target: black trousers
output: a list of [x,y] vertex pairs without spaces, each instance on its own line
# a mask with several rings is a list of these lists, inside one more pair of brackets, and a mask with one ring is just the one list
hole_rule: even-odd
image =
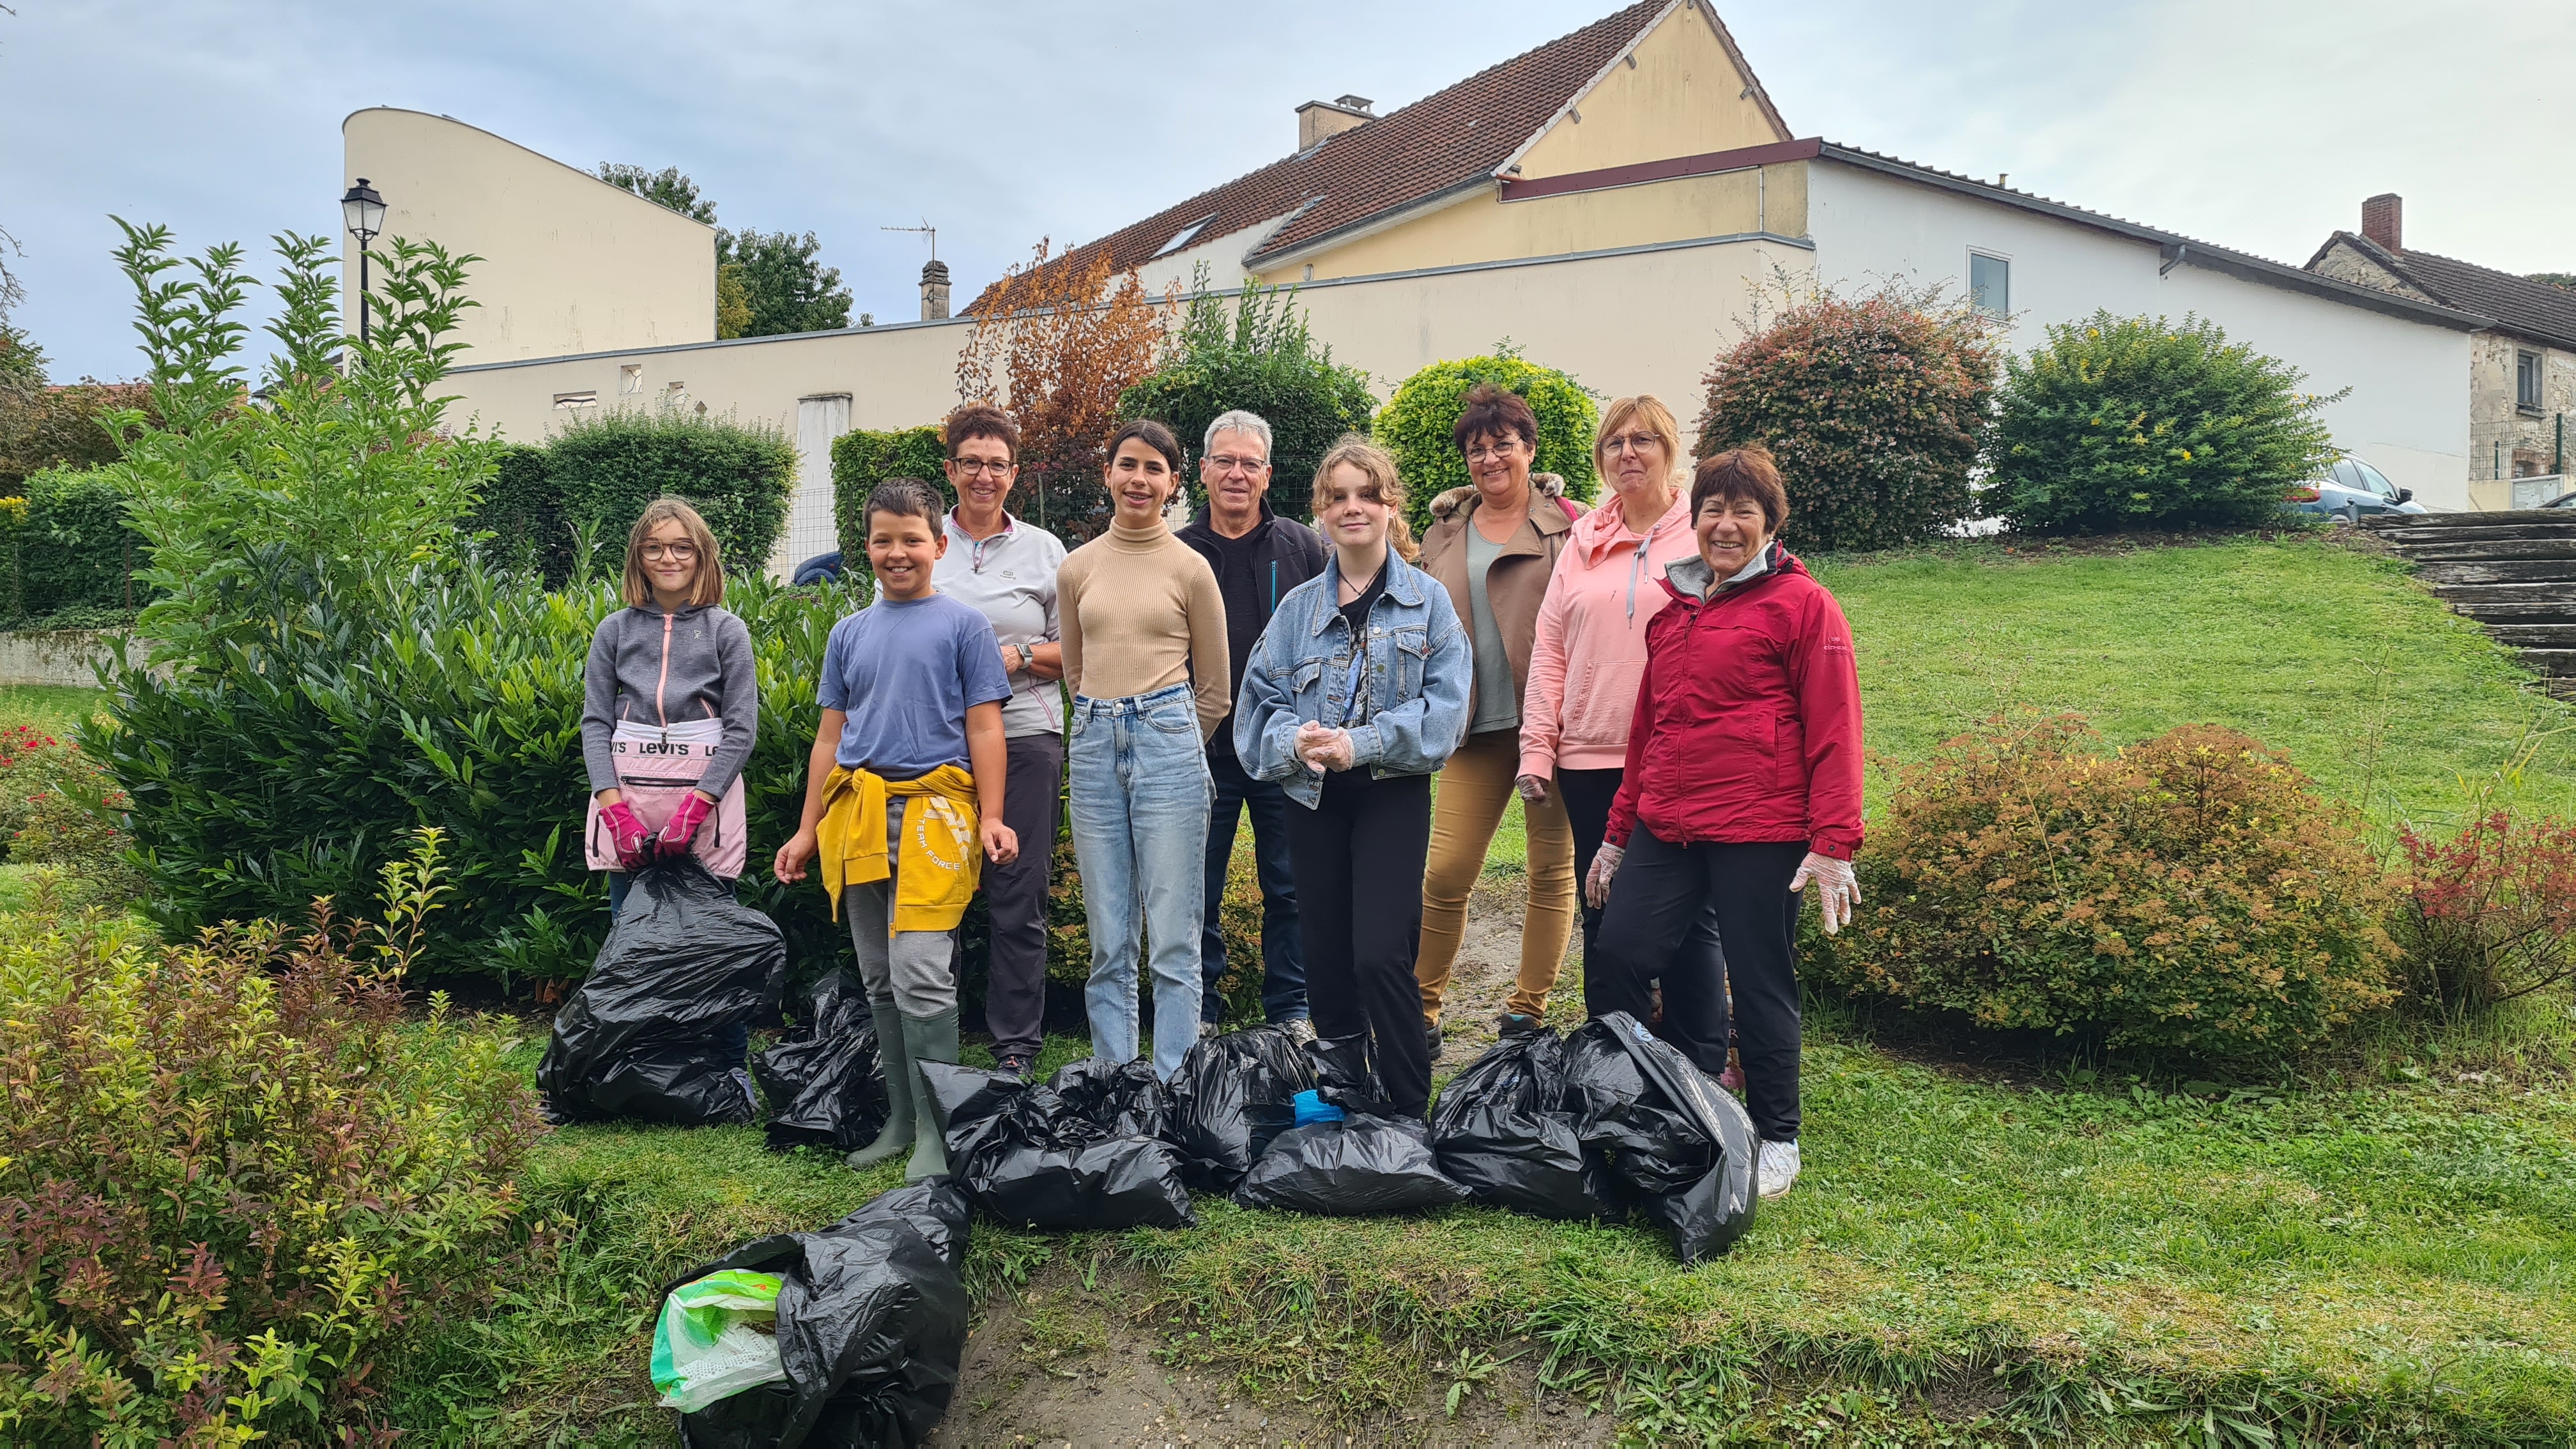
[[1421,889],[1430,835],[1430,777],[1416,775],[1363,782],[1329,777],[1318,809],[1290,803],[1288,840],[1299,900],[1304,963],[1313,1024],[1320,1038],[1370,1035],[1369,1058],[1385,1097],[1397,1110],[1419,1117],[1428,1109],[1430,1066],[1414,964],[1421,919]]
[[[1667,1036],[1712,1077],[1725,1067],[1729,1018],[1726,987],[1733,985],[1733,1021],[1745,1076],[1748,1111],[1763,1141],[1795,1141],[1799,1126],[1800,999],[1794,946],[1800,897],[1787,888],[1808,848],[1806,842],[1670,844],[1638,825],[1613,884],[1601,934],[1602,970],[1601,1010],[1626,1010],[1644,1020],[1648,980],[1661,977]],[[1727,944],[1725,973],[1717,976],[1675,954],[1702,916],[1712,913]]]
[[1047,954],[1047,902],[1065,762],[1065,745],[1062,736],[1050,733],[1008,739],[1003,818],[1019,837],[1020,853],[1011,865],[984,864],[980,881],[991,915],[986,1017],[996,1058],[1014,1054],[1035,1058],[1042,1048]]
[[[1579,890],[1605,837],[1609,813],[1625,772],[1620,768],[1572,770],[1558,769],[1554,787],[1561,791],[1570,819],[1575,846],[1574,867]],[[1696,920],[1678,952],[1688,971],[1710,973],[1723,985],[1727,962],[1713,910]],[[1599,931],[1605,912],[1581,898],[1583,948],[1586,967],[1585,1005],[1587,1017],[1598,1017],[1607,1010],[1627,1008],[1599,1006],[1592,983],[1596,978],[1595,963],[1599,962]],[[1721,1029],[1719,1042],[1722,1070],[1725,1039]],[[1669,1020],[1672,1007],[1668,998],[1666,1008]],[[1641,1011],[1638,1020],[1649,1020]]]

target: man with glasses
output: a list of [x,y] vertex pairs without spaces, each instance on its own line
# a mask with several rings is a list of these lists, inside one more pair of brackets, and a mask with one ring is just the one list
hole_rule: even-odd
[[[1284,594],[1323,571],[1326,551],[1320,537],[1303,523],[1276,515],[1269,504],[1271,427],[1254,413],[1235,409],[1210,423],[1203,442],[1201,473],[1207,501],[1177,536],[1204,557],[1216,575],[1225,610],[1232,678],[1242,680],[1255,644]],[[1207,741],[1208,766],[1216,788],[1205,855],[1206,907],[1202,932],[1202,1036],[1212,1034],[1223,1012],[1217,986],[1227,967],[1219,912],[1240,814],[1248,808],[1252,820],[1257,876],[1262,896],[1263,1007],[1267,1022],[1287,1026],[1300,1040],[1312,1040],[1295,894],[1288,853],[1287,798],[1280,785],[1250,779],[1234,754],[1231,713]]]

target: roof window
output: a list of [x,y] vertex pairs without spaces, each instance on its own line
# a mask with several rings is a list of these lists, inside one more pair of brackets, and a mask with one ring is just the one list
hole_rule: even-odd
[[1216,220],[1217,214],[1211,213],[1174,234],[1154,256],[1158,257],[1170,255],[1187,247],[1202,231]]

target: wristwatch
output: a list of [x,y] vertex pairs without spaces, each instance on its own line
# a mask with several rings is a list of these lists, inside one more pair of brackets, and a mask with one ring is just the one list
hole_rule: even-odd
[[1025,673],[1031,671],[1034,661],[1034,652],[1030,645],[1024,643],[1013,647],[1018,649],[1020,657],[1019,671]]

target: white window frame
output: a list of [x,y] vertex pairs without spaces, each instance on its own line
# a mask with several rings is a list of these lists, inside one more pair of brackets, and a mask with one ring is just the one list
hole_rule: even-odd
[[[2515,401],[2517,411],[2536,415],[2545,409],[2546,353],[2540,350],[2517,348],[2515,356]],[[2526,371],[2525,362],[2532,386],[2527,397],[2522,385]]]
[[1981,257],[2000,264],[2005,268],[2004,307],[1987,314],[2000,319],[2007,319],[2011,316],[2012,270],[2013,259],[2011,255],[1994,249],[1972,245],[1966,248],[1967,259],[1964,265],[1964,274],[1970,305],[1982,311],[1986,310],[1979,306],[1974,278],[1974,260]]

